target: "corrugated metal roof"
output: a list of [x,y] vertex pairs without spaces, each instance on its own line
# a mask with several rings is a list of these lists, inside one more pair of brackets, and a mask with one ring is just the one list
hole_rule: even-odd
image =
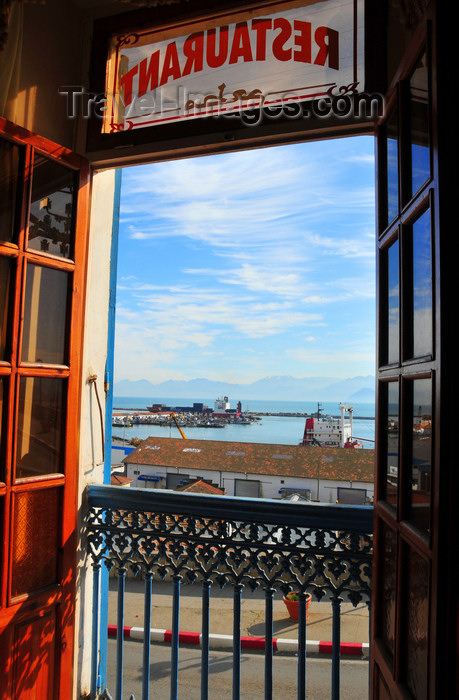
[[316,478],[344,481],[359,481],[372,483],[374,479],[374,449],[355,449],[308,446],[232,442],[170,438],[149,437],[124,459],[124,463],[229,472]]

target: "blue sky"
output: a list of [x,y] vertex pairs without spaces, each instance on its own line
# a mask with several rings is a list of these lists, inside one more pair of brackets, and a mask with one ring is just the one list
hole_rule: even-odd
[[374,137],[355,137],[255,150],[125,168],[122,175],[115,348],[115,381],[145,379],[155,383],[170,379],[189,379],[200,377],[231,382],[249,382],[272,375],[348,377],[374,373],[375,336]]

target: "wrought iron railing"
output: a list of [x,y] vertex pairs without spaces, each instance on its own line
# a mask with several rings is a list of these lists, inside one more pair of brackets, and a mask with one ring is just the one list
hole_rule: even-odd
[[100,628],[99,604],[102,566],[112,570],[117,580],[117,637],[115,697],[121,699],[123,691],[123,634],[125,579],[129,572],[144,577],[145,584],[142,698],[147,699],[154,679],[150,678],[150,638],[152,582],[169,577],[173,585],[170,685],[172,700],[177,699],[178,679],[180,586],[182,582],[202,584],[201,699],[209,698],[209,598],[212,585],[234,587],[233,651],[233,699],[240,698],[241,637],[240,632],[242,590],[263,588],[265,595],[265,699],[271,700],[273,673],[273,599],[275,591],[299,590],[298,657],[297,697],[306,698],[306,594],[317,600],[330,600],[332,607],[332,668],[331,691],[332,700],[338,700],[340,689],[340,609],[342,601],[369,604],[371,595],[372,507],[293,503],[271,500],[208,496],[153,490],[92,485],[88,489],[87,537],[89,555],[92,560],[94,588],[92,659],[92,695],[99,698],[102,689],[98,685],[100,656],[99,645],[107,631]]

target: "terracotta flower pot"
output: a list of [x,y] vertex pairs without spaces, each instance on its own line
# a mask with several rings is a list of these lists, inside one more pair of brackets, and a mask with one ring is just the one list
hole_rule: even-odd
[[[284,596],[283,599],[288,611],[290,619],[296,621],[298,620],[299,600],[292,600]],[[306,619],[309,619],[309,606],[311,599],[311,594],[306,593]]]

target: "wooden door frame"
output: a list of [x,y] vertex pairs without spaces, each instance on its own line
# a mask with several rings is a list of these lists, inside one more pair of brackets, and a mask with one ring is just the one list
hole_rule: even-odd
[[[453,571],[457,516],[453,501],[458,485],[457,467],[453,464],[455,455],[453,417],[456,410],[451,399],[451,385],[454,375],[453,346],[453,324],[442,320],[453,301],[456,260],[453,243],[447,229],[455,219],[454,204],[454,182],[457,178],[457,165],[450,179],[447,163],[452,160],[452,116],[448,111],[447,68],[452,29],[448,24],[447,12],[432,1],[427,9],[391,84],[387,100],[389,110],[394,99],[406,99],[406,82],[423,47],[427,49],[429,56],[430,129],[429,134],[431,177],[415,196],[407,198],[400,202],[398,223],[386,227],[382,214],[386,203],[381,196],[377,213],[378,238],[386,245],[399,234],[396,229],[416,220],[426,205],[431,211],[432,267],[433,355],[409,361],[403,354],[406,339],[400,338],[400,364],[392,369],[379,363],[379,382],[397,379],[399,385],[423,376],[432,376],[432,417],[433,439],[431,456],[432,472],[430,509],[431,529],[427,538],[422,538],[411,524],[405,520],[406,501],[399,502],[395,532],[399,531],[402,541],[429,562],[430,579],[428,600],[427,673],[426,697],[431,700],[449,697],[458,689],[458,676],[454,664],[457,647],[457,588]],[[372,649],[371,687],[374,698],[385,697],[400,700],[412,697],[404,683],[403,669],[406,652],[403,642],[400,613],[406,594],[403,585],[403,558],[399,555],[397,565],[397,595],[395,636],[401,636],[400,656],[391,659],[383,645],[381,610],[384,598],[382,578],[384,546],[383,542],[384,524],[394,528],[394,514],[384,501],[387,463],[384,452],[384,428],[379,424],[377,436],[375,499],[375,554],[373,566]],[[378,264],[378,355],[387,340],[382,326],[382,306],[385,290]],[[380,187],[386,175],[380,146],[377,150],[377,170]],[[384,418],[380,396],[377,405],[377,426]],[[406,123],[402,114],[399,120],[399,137],[403,140]],[[399,170],[398,177],[399,186],[406,185],[405,172]],[[404,297],[399,301],[402,318]],[[400,450],[402,461],[404,448],[401,443]],[[441,237],[441,221],[445,230]],[[400,264],[400,276],[405,273]],[[400,163],[406,153],[401,152]]]
[[[23,291],[16,287],[25,259],[46,265],[46,254],[25,253],[23,245],[27,222],[28,203],[31,183],[30,159],[32,150],[79,173],[76,198],[78,211],[74,233],[74,263],[64,259],[57,262],[55,256],[49,256],[49,264],[53,267],[71,272],[70,315],[71,320],[68,341],[68,367],[62,369],[50,366],[22,365],[18,354],[12,353],[10,363],[2,363],[0,374],[10,378],[8,400],[5,409],[9,417],[6,427],[6,487],[0,487],[0,495],[4,495],[3,573],[1,571],[0,606],[3,621],[3,633],[10,640],[3,651],[7,656],[1,660],[3,668],[8,670],[4,697],[12,697],[13,663],[9,662],[14,645],[11,627],[41,615],[45,609],[56,610],[61,638],[55,640],[55,652],[61,659],[55,678],[61,698],[71,697],[74,665],[76,571],[79,463],[80,409],[82,386],[82,364],[85,294],[87,267],[91,171],[88,161],[64,147],[0,118],[0,132],[3,138],[25,149],[26,159],[18,227],[18,244],[1,244],[1,252],[18,261],[15,279],[13,283],[14,303],[12,324],[14,347],[19,348],[18,331],[22,314]],[[24,478],[13,482],[13,458],[15,447],[14,433],[17,423],[14,413],[20,376],[54,377],[60,376],[67,379],[65,407],[65,440],[64,451],[65,475]],[[42,489],[46,486],[62,488],[62,494],[58,557],[58,586],[50,598],[49,589],[11,599],[11,576],[13,495],[22,491]]]

